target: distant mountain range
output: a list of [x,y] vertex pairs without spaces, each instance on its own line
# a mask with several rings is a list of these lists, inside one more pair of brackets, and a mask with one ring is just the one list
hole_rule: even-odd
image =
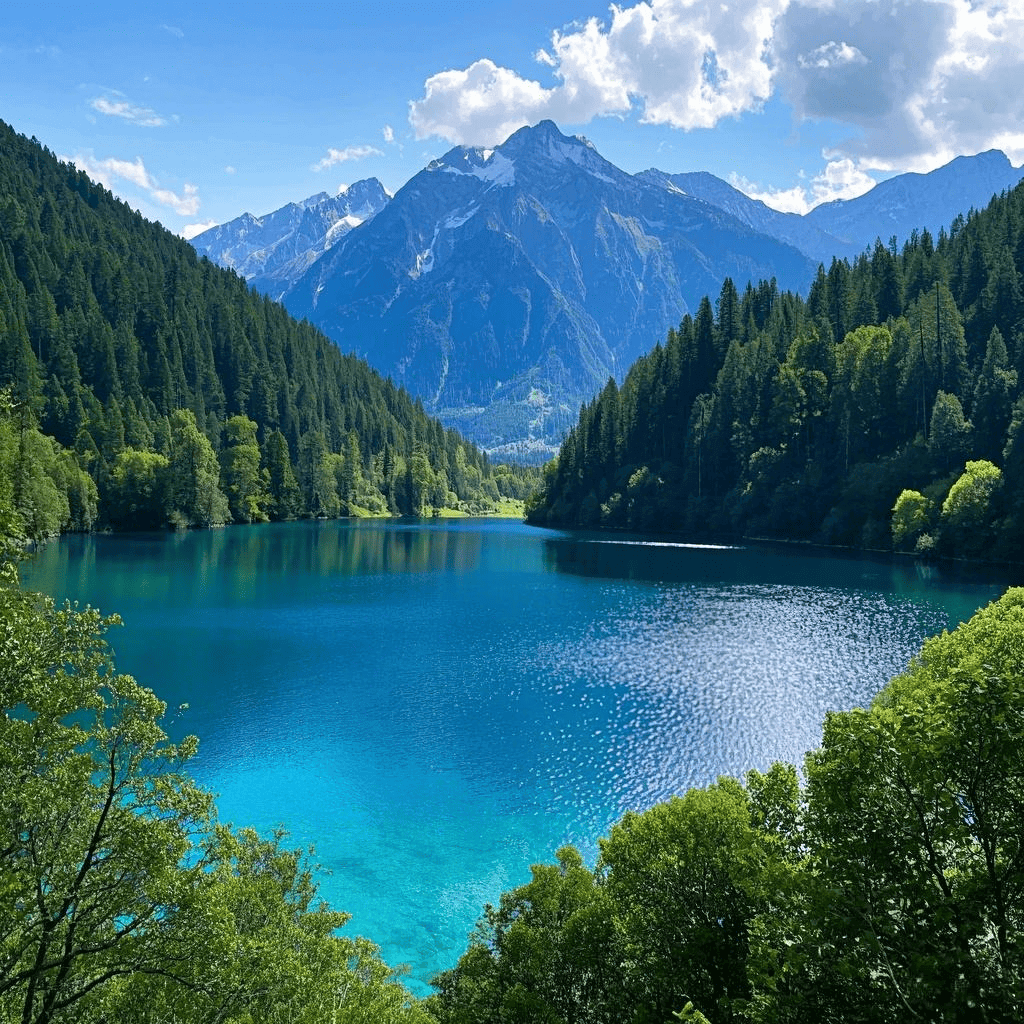
[[392,198],[379,181],[374,178],[360,181],[333,196],[322,192],[298,203],[292,203],[260,218],[247,213],[225,224],[209,229],[191,240],[198,252],[220,265],[234,270],[257,288],[277,299],[321,256],[354,228],[375,216]]
[[496,454],[540,459],[555,450],[563,430],[610,376],[617,378],[705,296],[715,297],[728,276],[742,292],[747,282],[775,277],[782,288],[806,289],[820,263],[858,254],[878,238],[902,240],[918,227],[936,230],[1018,182],[1024,173],[998,151],[960,159],[928,175],[903,175],[885,182],[858,199],[826,204],[806,216],[778,213],[708,173],[670,174],[653,169],[632,176],[607,161],[582,137],[568,137],[549,121],[519,131],[494,150],[458,147],[430,164],[390,198],[376,178],[356,183],[337,196],[319,195],[257,219],[247,214],[194,238],[197,251],[245,276],[254,287],[282,301],[296,317],[306,318],[423,400],[425,408]]

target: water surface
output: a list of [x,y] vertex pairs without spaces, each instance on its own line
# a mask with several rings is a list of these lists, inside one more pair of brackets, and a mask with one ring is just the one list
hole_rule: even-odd
[[221,818],[267,831],[283,823],[294,845],[315,843],[325,897],[354,916],[349,928],[379,943],[388,962],[410,964],[410,986],[419,993],[433,972],[453,965],[483,904],[529,879],[528,864],[551,859],[560,844],[575,843],[592,860],[598,838],[621,815],[718,777],[800,757],[818,742],[824,713],[865,703],[913,656],[926,636],[957,624],[1003,591],[1005,583],[959,578],[905,561],[839,557],[797,549],[695,547],[647,537],[571,535],[504,521],[301,523],[166,535],[69,537],[46,547],[26,572],[28,585],[123,616],[126,626],[112,635],[119,663],[176,709],[168,731],[201,737],[193,773],[218,796]]

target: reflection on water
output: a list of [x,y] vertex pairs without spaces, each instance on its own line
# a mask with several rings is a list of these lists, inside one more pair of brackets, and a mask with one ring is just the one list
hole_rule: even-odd
[[170,729],[202,737],[194,773],[218,794],[223,818],[265,829],[284,822],[297,843],[316,843],[318,860],[333,872],[322,887],[333,904],[354,914],[351,927],[379,942],[390,962],[409,962],[418,992],[432,972],[453,964],[483,903],[527,879],[529,863],[549,859],[566,840],[594,855],[597,837],[626,809],[646,807],[672,793],[781,758],[795,761],[817,741],[825,712],[865,702],[906,663],[926,636],[963,620],[1002,591],[1002,583],[919,571],[911,562],[824,556],[802,549],[688,547],[662,539],[568,535],[495,520],[416,523],[302,523],[169,535],[70,538],[45,548],[28,572],[30,585],[123,614],[127,626],[114,639],[120,664],[170,703],[191,705]]

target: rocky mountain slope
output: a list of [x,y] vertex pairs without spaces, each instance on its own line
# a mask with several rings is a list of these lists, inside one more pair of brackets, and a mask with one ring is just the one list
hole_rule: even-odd
[[219,265],[233,269],[260,290],[278,299],[311,264],[355,227],[369,220],[387,204],[390,196],[378,180],[373,178],[357,182],[335,196],[323,192],[260,217],[248,213],[197,235],[191,242],[197,251]]
[[520,130],[495,151],[457,147],[413,177],[371,223],[350,233],[311,267],[282,298],[290,311],[317,324],[346,350],[357,352],[423,400],[427,408],[495,452],[515,452],[552,446],[580,405],[690,311],[729,276],[742,288],[748,280],[776,276],[784,287],[800,287],[814,271],[812,261],[792,247],[754,231],[733,216],[666,183],[627,174],[602,158],[585,139],[564,136],[551,121]]

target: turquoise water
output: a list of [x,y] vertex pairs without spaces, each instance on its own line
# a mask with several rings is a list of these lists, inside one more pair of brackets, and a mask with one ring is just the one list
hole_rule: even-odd
[[552,859],[557,847],[571,841],[593,859],[597,839],[626,809],[642,809],[676,792],[779,759],[796,761],[818,741],[825,711],[864,703],[915,654],[924,637],[963,620],[1004,590],[1005,582],[956,578],[906,562],[836,557],[795,549],[691,547],[673,541],[564,534],[505,521],[462,520],[429,522],[301,523],[169,535],[70,537],[44,548],[25,574],[29,586],[123,615],[125,626],[112,636],[119,664],[169,702],[171,734],[197,733],[201,743],[193,774],[218,796],[221,818],[267,831],[283,823],[294,845],[315,844],[325,898],[354,916],[348,928],[376,940],[390,964],[408,963],[410,987],[420,994],[432,973],[454,964],[484,903],[529,878],[528,864]]

